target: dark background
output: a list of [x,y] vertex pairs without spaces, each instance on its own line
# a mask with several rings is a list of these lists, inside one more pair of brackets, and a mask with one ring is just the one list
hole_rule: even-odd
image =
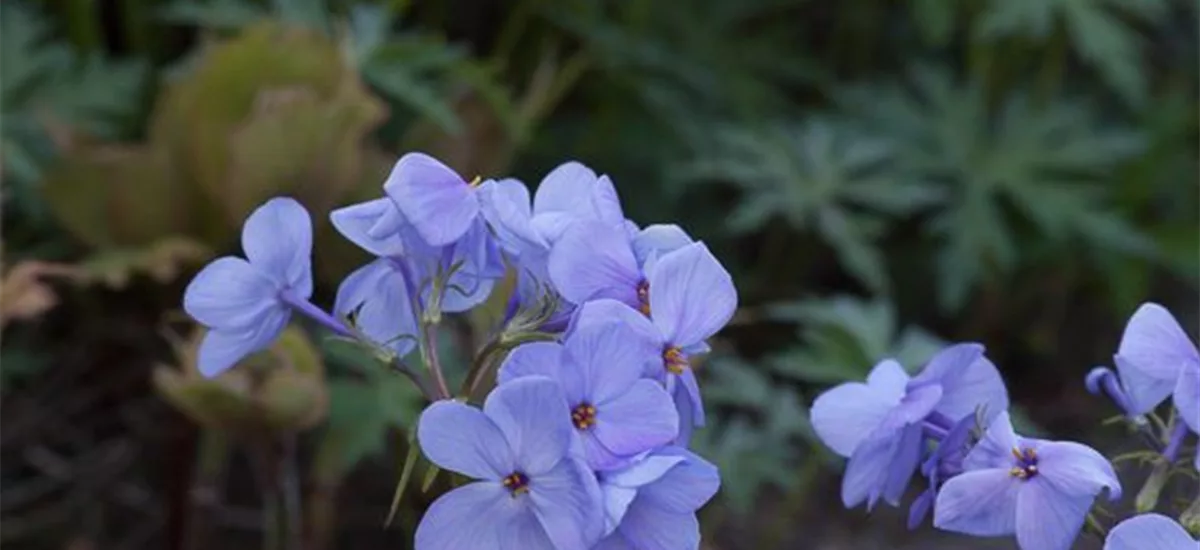
[[[1099,425],[1117,411],[1082,388],[1087,369],[1111,361],[1124,321],[1142,300],[1161,301],[1195,334],[1200,263],[1197,141],[1197,11],[1195,2],[1031,0],[783,0],[640,2],[483,1],[7,0],[0,6],[3,199],[3,344],[0,359],[0,543],[15,549],[260,548],[265,496],[256,477],[256,440],[287,441],[312,548],[406,548],[420,511],[446,482],[422,494],[419,465],[392,528],[382,528],[405,455],[406,431],[422,404],[405,382],[312,331],[293,334],[283,355],[306,367],[271,390],[250,389],[236,376],[205,384],[186,369],[189,327],[179,308],[183,285],[213,255],[236,252],[239,223],[253,207],[274,194],[298,196],[318,219],[316,303],[328,306],[339,279],[363,259],[323,223],[330,208],[375,196],[392,162],[406,150],[430,151],[469,178],[515,175],[531,186],[562,160],[577,159],[614,178],[628,215],[638,223],[675,222],[706,241],[735,276],[742,308],[701,370],[713,424],[698,435],[697,448],[722,467],[723,492],[701,513],[708,549],[1013,548],[1013,543],[903,530],[903,511],[843,511],[838,496],[840,464],[813,439],[806,408],[821,389],[862,376],[879,358],[890,355],[915,368],[943,341],[982,341],[1003,373],[1025,432],[1083,440],[1113,453],[1130,449],[1120,428]],[[474,345],[490,311],[487,307],[446,332],[447,353]],[[1131,497],[1139,479],[1134,467],[1121,472]]]

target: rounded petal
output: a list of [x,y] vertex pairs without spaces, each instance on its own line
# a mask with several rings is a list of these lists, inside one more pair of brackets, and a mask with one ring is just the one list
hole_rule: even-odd
[[626,220],[621,207],[618,194],[612,181],[607,175],[602,175],[597,179],[591,195],[591,203],[597,219],[614,228],[624,229]]
[[684,459],[672,467],[659,479],[642,487],[639,491],[639,499],[660,509],[680,513],[691,513],[701,508],[714,497],[720,487],[720,476],[717,467],[698,455],[679,447],[667,447],[657,452],[654,456],[663,457],[676,457]]
[[1193,550],[1200,546],[1200,542],[1193,539],[1179,523],[1163,515],[1151,513],[1134,516],[1123,521],[1110,531],[1105,541],[1104,550]]
[[678,346],[686,346],[705,340],[721,329],[729,321],[737,307],[737,295],[730,275],[702,243],[694,243],[662,256],[648,274],[651,318],[671,343]]
[[1017,541],[1021,548],[1045,550],[1069,550],[1078,536],[1093,502],[1093,497],[1084,495],[1067,495],[1060,492],[1042,476],[1037,476],[1028,482],[1022,483],[1017,501],[1016,520],[1016,529]]
[[312,252],[312,222],[306,209],[292,198],[272,198],[256,209],[246,220],[242,232],[242,246],[247,258],[255,268],[285,285],[296,294],[304,298],[310,297],[312,292],[311,258]]
[[1012,427],[1009,413],[1005,411],[997,415],[990,423],[983,437],[971,450],[964,459],[963,466],[969,470],[992,468],[1001,468],[1007,470],[1012,461],[1012,449],[1018,446],[1019,441]]
[[500,367],[498,373],[498,382],[503,384],[515,379],[528,376],[542,376],[552,378],[556,378],[563,364],[563,346],[556,342],[533,342],[520,345],[511,351]]
[[[670,395],[658,384],[650,380],[642,379],[633,384],[622,394],[597,405],[596,423],[591,429],[591,434],[613,453],[620,457],[628,457],[663,446],[675,439],[679,430],[679,419]],[[598,456],[595,464],[590,456],[589,463],[596,469],[604,469],[614,465]]]
[[[695,550],[699,548],[701,534],[698,521],[694,513],[679,513],[654,507],[635,500],[613,537],[618,536],[626,541],[627,547],[639,550]],[[624,548],[616,544],[613,548]]]
[[477,479],[500,480],[518,469],[512,449],[497,425],[480,410],[457,401],[443,400],[429,405],[419,419],[417,437],[423,453],[432,462],[443,468]]
[[1037,446],[1039,476],[1053,485],[1055,489],[1065,495],[1094,497],[1104,489],[1108,489],[1110,497],[1114,501],[1120,498],[1122,491],[1120,483],[1110,462],[1102,455],[1090,447],[1074,442],[1048,442],[1040,442]]
[[605,472],[603,478],[603,485],[634,489],[647,485],[660,479],[668,473],[674,467],[690,458],[691,453],[683,454],[678,452],[679,447],[666,447],[658,452],[649,454],[619,470]]
[[981,354],[959,375],[942,384],[943,396],[935,410],[953,420],[958,420],[968,416],[974,416],[977,410],[982,408],[984,412],[984,422],[988,422],[1001,412],[1009,410],[1009,400],[1006,387],[1000,373],[993,363]]
[[455,172],[444,164],[430,156],[420,153],[410,153],[403,156],[396,164],[384,185],[385,191],[425,241],[431,246],[443,246],[456,241],[468,230],[479,214],[480,206],[472,188]]
[[591,325],[604,325],[616,322],[621,324],[631,333],[630,337],[641,345],[648,345],[657,351],[652,356],[647,358],[643,375],[649,377],[655,377],[662,374],[664,367],[660,351],[665,344],[662,333],[658,329],[647,317],[623,302],[611,299],[600,299],[587,302],[577,310],[575,321],[568,336]]
[[882,493],[888,477],[888,468],[894,457],[901,433],[878,435],[865,440],[856,448],[847,465],[842,482],[841,494],[843,503],[846,508],[853,508],[869,499],[874,500]]
[[488,541],[490,548],[504,549],[557,550],[525,499],[515,498],[499,482],[475,482],[455,489],[439,497],[426,512],[416,530],[414,544],[415,550],[459,550],[479,547],[480,541]]
[[530,376],[517,379],[499,386],[490,393],[484,404],[484,413],[497,425],[513,452],[517,468],[531,476],[538,475],[556,466],[567,453],[574,428],[570,423],[567,405],[559,386],[554,380],[539,376]]
[[1146,414],[1152,411],[1171,395],[1178,382],[1178,376],[1170,378],[1157,378],[1147,371],[1139,367],[1123,356],[1118,354],[1113,358],[1118,371],[1121,385],[1129,402],[1130,409],[1127,414],[1138,415]]
[[582,326],[577,326],[565,342],[565,350],[573,369],[579,376],[583,385],[582,394],[596,404],[607,402],[623,395],[642,375],[647,364],[661,357],[662,349],[657,341],[615,319],[608,322],[589,322]]
[[867,384],[853,382],[842,384],[824,392],[814,401],[811,413],[811,423],[816,433],[827,446],[836,453],[844,457],[850,457],[861,442],[881,424],[893,407],[899,404],[901,396]]
[[1200,365],[1186,367],[1180,374],[1174,392],[1173,400],[1183,422],[1195,433],[1200,434]]
[[385,197],[333,210],[330,214],[330,220],[335,229],[348,240],[375,256],[386,257],[400,257],[405,251],[404,240],[401,232],[409,227],[393,200]]
[[698,384],[698,380],[693,370],[685,369],[682,374],[676,377],[680,383],[675,388],[675,395],[677,399],[677,408],[687,407],[691,408],[690,415],[692,425],[696,427],[704,427],[706,420],[701,391]]
[[242,259],[233,257],[222,257],[210,263],[195,276],[185,291],[183,302],[185,311],[198,322],[211,328],[232,329],[250,329],[261,323],[262,317],[281,306],[277,296],[280,289],[276,283]]
[[[939,491],[934,506],[934,526],[943,530],[984,537],[1011,535],[1016,531],[1020,489],[1021,481],[1010,475],[1007,469],[985,469],[965,472],[948,480]],[[1040,548],[1035,545],[1023,548]]]
[[962,343],[946,347],[933,356],[930,360],[913,379],[913,385],[923,385],[929,383],[936,383],[948,388],[957,384],[958,380],[965,375],[969,367],[973,366],[979,358],[983,356],[985,349],[982,345],[975,343]]
[[335,303],[335,313],[341,317],[357,310],[355,325],[376,343],[389,347],[402,356],[415,348],[414,339],[409,337],[417,334],[418,329],[403,273],[396,269],[388,259],[379,259],[357,270],[347,277],[339,287]]
[[1139,370],[1147,377],[1162,380],[1175,380],[1180,370],[1189,364],[1200,364],[1200,354],[1195,345],[1171,313],[1160,305],[1153,303],[1145,303],[1133,314],[1127,324],[1117,353],[1126,359],[1131,366]]
[[637,287],[642,277],[630,244],[622,234],[597,222],[581,223],[569,228],[552,248],[549,258],[549,271],[552,282],[564,299],[576,304],[581,304],[589,300],[604,298],[613,298],[635,307],[638,305]]
[[877,364],[868,375],[867,384],[889,401],[894,400],[898,402],[903,397],[907,390],[907,385],[910,379],[907,373],[901,365],[893,359],[885,359]]
[[548,242],[537,232],[532,223],[531,201],[528,188],[517,179],[486,180],[479,188],[479,197],[482,214],[497,235],[503,247],[512,254],[520,254],[527,249],[548,249]]
[[529,487],[533,510],[546,533],[558,549],[588,549],[599,540],[604,528],[603,506],[601,492],[594,473],[581,461],[574,458],[568,458],[561,461],[553,468],[531,479]]
[[886,479],[882,488],[877,495],[872,495],[871,501],[881,497],[892,506],[899,506],[901,498],[908,487],[913,475],[916,471],[919,464],[924,443],[923,438],[922,428],[919,424],[907,425],[903,430],[892,459],[888,466]]
[[290,312],[281,309],[273,311],[262,318],[260,324],[248,329],[228,330],[217,329],[211,330],[204,336],[197,353],[197,368],[203,376],[213,377],[230,368],[249,355],[268,348],[280,334],[288,322]]
[[592,199],[597,179],[596,173],[586,166],[576,161],[569,161],[558,166],[544,177],[537,188],[533,204],[533,214],[562,213],[581,219],[596,219]]
[[680,227],[674,224],[654,224],[638,231],[633,241],[635,256],[643,266],[650,256],[660,256],[693,243],[693,239]]

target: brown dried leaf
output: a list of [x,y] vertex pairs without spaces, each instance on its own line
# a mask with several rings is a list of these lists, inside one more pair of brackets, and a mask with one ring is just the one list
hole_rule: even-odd
[[18,263],[0,279],[0,327],[6,326],[8,322],[15,320],[27,320],[35,318],[58,305],[58,295],[43,278],[56,277],[75,279],[81,274],[76,267],[64,264],[35,261],[24,261]]

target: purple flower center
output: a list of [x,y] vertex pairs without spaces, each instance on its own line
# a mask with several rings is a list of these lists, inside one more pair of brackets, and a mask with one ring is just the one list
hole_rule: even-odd
[[638,283],[636,291],[637,297],[639,303],[638,308],[639,311],[648,317],[651,315],[649,299],[649,284],[647,280],[643,280]]
[[1013,468],[1009,471],[1011,476],[1024,480],[1030,479],[1038,474],[1038,458],[1035,450],[1031,448],[1023,448],[1013,447],[1012,452],[1015,460]]
[[514,497],[529,491],[529,478],[524,472],[516,471],[505,477],[502,482],[505,487],[511,492]]
[[686,356],[680,348],[676,346],[668,346],[663,353],[663,357],[665,368],[671,373],[677,375],[681,375],[690,365]]
[[572,422],[577,429],[582,430],[588,429],[595,425],[596,421],[596,416],[597,410],[592,404],[584,402],[580,404],[573,409],[571,415]]

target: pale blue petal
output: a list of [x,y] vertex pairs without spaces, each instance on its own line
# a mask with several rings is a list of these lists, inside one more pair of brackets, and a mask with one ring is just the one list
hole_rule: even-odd
[[899,506],[901,498],[908,487],[911,479],[919,464],[923,447],[922,428],[920,424],[912,424],[904,428],[892,460],[888,466],[887,477],[880,494],[884,500],[893,506]]
[[498,426],[480,410],[457,401],[444,400],[430,404],[420,416],[417,434],[418,441],[425,457],[438,466],[477,479],[500,480],[518,469],[513,451]]
[[1017,540],[1021,548],[1044,550],[1069,550],[1078,536],[1094,500],[1092,496],[1063,494],[1043,476],[1039,475],[1032,478],[1027,482],[1021,482],[1017,503],[1016,520],[1016,530]]
[[603,478],[603,485],[608,486],[613,486],[632,489],[636,489],[659,480],[675,467],[689,459],[691,455],[671,451],[677,448],[669,447],[658,453],[648,454],[620,470],[605,472]]
[[528,249],[548,249],[548,243],[536,230],[532,224],[531,200],[527,187],[517,179],[487,180],[480,186],[479,197],[482,214],[496,234],[502,246],[512,254],[519,254]]
[[706,422],[706,416],[703,406],[702,395],[698,384],[698,380],[693,370],[687,367],[680,375],[676,377],[680,383],[675,389],[675,395],[685,399],[681,402],[676,401],[681,405],[691,407],[691,421],[694,427],[703,427]]
[[254,267],[290,289],[294,295],[304,298],[310,297],[312,292],[311,258],[312,252],[312,224],[308,213],[300,203],[290,198],[272,198],[256,209],[246,220],[242,232],[242,246],[247,258]]
[[697,424],[694,412],[696,408],[692,404],[686,391],[683,391],[678,388],[677,377],[672,376],[668,378],[667,389],[672,395],[676,410],[679,416],[679,434],[674,443],[675,446],[686,447],[690,446],[691,439]]
[[[934,506],[934,526],[943,530],[977,536],[990,537],[1009,535],[1016,531],[1020,489],[1023,482],[1012,476],[1007,469],[984,469],[964,473],[950,479],[940,488]],[[1031,549],[1040,547],[1024,547]]]
[[1189,365],[1181,371],[1174,393],[1174,403],[1180,415],[1180,419],[1195,433],[1200,433],[1200,365]]
[[640,550],[698,550],[700,542],[700,533],[699,524],[694,513],[679,513],[657,508],[647,503],[643,504],[639,499],[633,503],[614,536],[619,536],[627,541],[628,547]]
[[537,376],[528,376],[500,385],[490,393],[484,404],[484,412],[497,426],[503,434],[514,454],[517,467],[531,477],[548,471],[561,461],[570,445],[574,429],[567,413],[567,404],[557,383],[553,379]]
[[693,243],[693,239],[681,228],[674,224],[653,224],[637,232],[636,236],[633,240],[633,245],[638,262],[644,265],[649,256],[660,256]]
[[475,482],[455,489],[441,496],[429,507],[416,530],[414,544],[415,550],[443,550],[484,549],[559,550],[549,538],[533,512],[528,499],[512,497],[508,490],[499,482]]
[[[819,438],[834,452],[844,457],[850,457],[859,444],[880,425],[891,409],[900,403],[908,377],[898,363],[888,360],[875,367],[869,380],[878,383],[866,384],[855,382],[845,383],[824,392],[814,401],[810,416],[812,425]],[[893,383],[899,381],[899,388]]]
[[[647,317],[623,302],[611,299],[601,299],[587,302],[577,310],[575,321],[569,334],[582,330],[589,325],[617,322],[625,326],[634,340],[640,343],[651,342],[650,346],[660,351],[665,345],[662,334],[658,329]],[[660,377],[664,371],[661,353],[655,353],[652,357],[648,357],[644,366],[643,377]]]
[[[589,432],[607,449],[619,457],[629,457],[664,445],[676,439],[679,428],[679,420],[670,395],[658,384],[652,380],[641,379],[632,384],[625,392],[597,404],[596,423]],[[597,460],[591,465],[596,469],[607,469],[615,465],[609,460]],[[594,462],[590,456],[588,462]]]
[[242,259],[230,256],[219,258],[202,269],[189,284],[185,292],[183,302],[185,311],[198,322],[208,327],[230,329],[249,329],[261,322],[262,317],[281,306],[277,296],[280,290],[276,283]]
[[899,424],[918,423],[924,420],[941,401],[944,394],[940,385],[930,385],[911,388],[891,414],[897,426],[888,427],[889,422],[885,422],[879,429],[895,429]]
[[654,341],[616,319],[610,319],[608,323],[590,322],[581,327],[577,327],[565,342],[566,353],[577,372],[583,385],[582,394],[596,404],[607,402],[624,394],[642,375],[647,364],[661,357],[661,347]]
[[283,330],[289,320],[289,311],[285,309],[277,309],[271,311],[262,317],[260,324],[247,328],[233,330],[215,329],[207,332],[199,347],[197,357],[197,368],[205,377],[213,377],[230,368],[247,356],[251,354],[268,348]]
[[938,494],[931,488],[919,494],[910,506],[909,514],[906,525],[909,530],[914,530],[922,524],[932,508],[935,499]]
[[549,260],[550,277],[559,293],[567,300],[576,304],[581,304],[589,300],[604,298],[613,298],[635,307],[638,305],[637,286],[642,277],[629,242],[619,233],[597,222],[581,223],[571,227],[553,246]]
[[604,536],[611,534],[621,522],[629,506],[637,495],[637,489],[602,483],[601,489],[605,513],[605,523]]
[[1106,539],[1104,550],[1194,550],[1200,547],[1200,541],[1193,539],[1179,523],[1163,515],[1151,513],[1135,516],[1123,521],[1111,530]]
[[1131,317],[1126,326],[1117,354],[1124,357],[1133,367],[1141,371],[1149,378],[1164,380],[1174,380],[1185,365],[1192,364],[1200,364],[1200,354],[1195,345],[1170,312],[1158,304],[1145,302]]
[[582,218],[569,214],[561,212],[551,212],[547,213],[535,214],[531,220],[531,225],[533,229],[540,238],[544,240],[552,247],[576,222],[588,220],[591,218]]
[[652,319],[671,343],[682,347],[706,340],[726,325],[737,307],[737,294],[730,275],[702,243],[694,243],[663,256],[648,274],[650,311]]
[[942,383],[943,397],[935,410],[949,418],[956,421],[968,416],[975,416],[977,409],[983,408],[984,413],[983,422],[988,422],[1001,412],[1008,410],[1009,400],[1005,384],[994,364],[982,355],[964,369],[960,376],[948,378]]
[[335,297],[334,314],[340,318],[350,314],[370,298],[378,286],[381,280],[387,278],[392,269],[389,259],[377,259],[357,269],[347,276],[339,286]]
[[639,550],[634,546],[618,531],[609,531],[605,536],[592,550]]
[[1078,443],[1068,442],[1039,441],[1037,447],[1039,476],[1052,484],[1057,491],[1065,495],[1093,497],[1108,488],[1110,499],[1116,501],[1121,497],[1121,486],[1110,462],[1102,455],[1090,447]]
[[720,477],[717,467],[698,455],[679,447],[668,447],[656,452],[655,457],[677,457],[683,459],[657,480],[642,487],[639,492],[639,499],[656,508],[679,513],[691,513],[701,508],[714,497],[720,487]]
[[386,197],[333,210],[330,214],[330,220],[335,229],[348,240],[375,256],[386,257],[399,257],[406,251],[402,232],[409,227],[394,202]]
[[436,159],[421,153],[410,153],[403,156],[396,164],[384,185],[385,191],[425,241],[432,246],[447,245],[457,240],[468,230],[479,214],[480,206],[473,189],[454,171]]
[[521,377],[530,376],[543,376],[551,378],[556,378],[563,364],[563,346],[555,342],[534,342],[521,345],[511,351],[502,364],[498,372],[498,381],[502,384]]
[[963,465],[968,470],[991,468],[1001,468],[1007,470],[1013,464],[1012,449],[1018,447],[1020,443],[1012,427],[1009,415],[1006,411],[997,415],[989,425],[982,440],[978,442],[966,456]]
[[591,197],[592,206],[597,219],[614,228],[623,229],[626,221],[615,186],[607,175],[601,175],[596,182]]
[[912,385],[922,385],[932,383],[940,384],[947,388],[949,394],[949,387],[955,385],[959,379],[965,375],[969,367],[975,364],[984,352],[984,347],[976,343],[963,343],[949,346],[938,352],[912,380]]
[[376,343],[389,347],[403,357],[415,347],[414,337],[417,333],[418,328],[403,275],[388,259],[379,259],[350,274],[340,285],[335,303],[335,314],[343,316],[357,309],[356,326]]
[[538,215],[550,213],[560,213],[581,219],[596,219],[592,197],[595,192],[597,177],[594,171],[579,162],[570,161],[560,165],[547,174],[540,183],[536,191],[533,204],[533,213]]
[[1156,378],[1152,373],[1140,368],[1128,359],[1118,354],[1113,359],[1118,371],[1122,389],[1125,391],[1131,410],[1126,414],[1139,415],[1146,414],[1152,411],[1171,395],[1178,381],[1177,373],[1173,373],[1170,378]]
[[604,529],[604,513],[601,493],[595,475],[582,461],[568,457],[549,470],[530,479],[529,492],[535,514],[549,537],[558,549],[587,549],[599,541]]
[[892,434],[883,434],[866,439],[859,444],[849,461],[843,476],[841,492],[842,502],[846,508],[853,508],[867,501],[874,494],[878,494],[886,483],[888,468],[892,461],[900,438],[899,432]]

